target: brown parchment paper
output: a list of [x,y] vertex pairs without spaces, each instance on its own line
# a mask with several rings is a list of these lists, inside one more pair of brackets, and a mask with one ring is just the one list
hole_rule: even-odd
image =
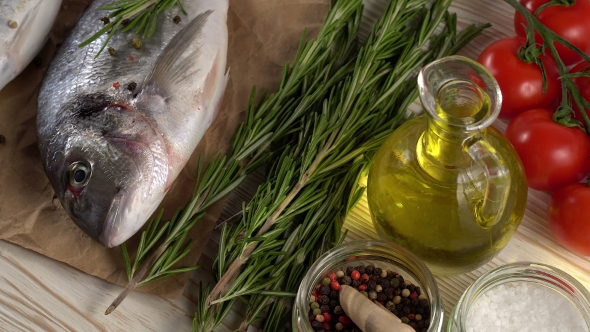
[[[36,127],[36,102],[39,84],[56,48],[89,2],[88,0],[64,0],[60,13],[51,33],[49,40],[35,61],[19,76],[0,91],[0,186],[0,238],[14,243],[70,265],[87,273],[120,285],[124,285],[128,282],[119,248],[106,249],[89,238],[71,222],[57,199],[43,171],[37,146]],[[228,64],[231,76],[220,113],[162,203],[167,218],[189,199],[195,183],[197,159],[200,152],[208,156],[212,153],[225,151],[237,126],[243,119],[252,86],[256,85],[260,91],[267,89],[272,92],[278,84],[284,63],[293,59],[303,29],[313,36],[323,21],[327,8],[327,0],[231,0],[228,17],[229,39]],[[215,222],[223,207],[223,201],[209,209],[207,215],[193,230],[191,236],[195,240],[190,255],[183,261],[184,265],[195,264],[209,239]],[[147,285],[140,290],[166,297],[179,297],[189,276],[184,274]],[[137,235],[128,242],[129,249],[135,248],[139,239]]]

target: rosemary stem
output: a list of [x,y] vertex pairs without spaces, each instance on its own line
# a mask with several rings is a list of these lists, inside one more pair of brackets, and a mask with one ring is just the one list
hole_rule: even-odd
[[139,6],[135,9],[128,13],[127,13],[120,18],[123,20],[128,19],[139,13],[143,11],[149,7],[153,5],[158,1],[156,0],[148,0],[147,2]]
[[[321,163],[328,154],[337,135],[337,132],[334,132],[324,146],[318,153],[314,160],[300,179],[289,193],[277,208],[265,222],[256,235],[256,237],[263,236],[275,223],[278,217],[282,214],[284,210],[295,198],[308,182]],[[228,286],[232,283],[240,272],[243,265],[257,246],[257,242],[253,242],[246,247],[238,259],[233,262],[217,283],[208,296],[206,306],[210,307],[217,298],[223,296],[227,290]]]
[[[181,228],[186,222],[179,222],[167,237],[165,241],[156,249],[142,265],[138,272],[135,275],[128,283],[124,289],[106,310],[105,315],[112,313],[137,286],[142,281],[146,274],[152,267],[154,264],[166,250],[175,239]],[[203,203],[209,192],[210,188],[207,188],[203,195],[199,196],[194,208],[190,211],[184,211],[183,219],[187,220],[198,213]]]

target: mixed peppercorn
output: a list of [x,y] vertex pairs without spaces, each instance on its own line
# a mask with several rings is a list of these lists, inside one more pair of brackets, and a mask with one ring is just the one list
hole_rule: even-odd
[[427,297],[422,293],[420,288],[407,281],[399,274],[391,270],[385,270],[371,265],[350,267],[343,270],[339,270],[322,279],[315,287],[310,298],[310,302],[308,314],[311,325],[314,331],[325,331],[362,332],[346,314],[340,305],[338,291],[341,285],[348,285],[354,288],[370,299],[386,308],[415,330],[421,332],[426,332],[430,324],[430,304]]

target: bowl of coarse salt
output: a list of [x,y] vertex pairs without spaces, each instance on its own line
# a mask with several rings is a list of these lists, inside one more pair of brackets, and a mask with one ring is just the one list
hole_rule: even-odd
[[484,274],[479,278],[466,290],[453,310],[447,326],[447,332],[485,332],[489,331],[516,332],[590,332],[590,294],[587,289],[574,278],[565,272],[546,264],[526,262],[518,262],[500,266]]

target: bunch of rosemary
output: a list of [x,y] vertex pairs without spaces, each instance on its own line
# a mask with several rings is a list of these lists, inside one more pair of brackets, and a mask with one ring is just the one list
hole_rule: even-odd
[[[244,207],[241,219],[234,227],[224,226],[215,267],[218,282],[212,290],[203,289],[193,327],[194,331],[211,331],[220,323],[237,298],[245,301],[248,307],[240,331],[245,331],[251,323],[264,319],[263,331],[276,331],[288,329],[290,303],[306,271],[319,255],[342,240],[341,227],[347,213],[363,194],[363,188],[358,186],[358,177],[370,162],[372,155],[388,135],[402,120],[407,108],[417,97],[416,78],[418,69],[435,59],[455,53],[485,27],[470,26],[458,35],[456,31],[456,17],[447,12],[451,0],[437,1],[428,9],[429,0],[401,0],[391,2],[374,28],[365,45],[342,68],[349,74],[328,90],[324,98],[311,105],[311,111],[301,119],[301,124],[276,144],[267,181],[260,186],[252,201]],[[336,10],[345,3],[356,6],[358,12],[362,7],[362,0],[336,2],[332,10]],[[347,45],[352,44],[357,35],[359,25],[356,21],[348,35]]]

